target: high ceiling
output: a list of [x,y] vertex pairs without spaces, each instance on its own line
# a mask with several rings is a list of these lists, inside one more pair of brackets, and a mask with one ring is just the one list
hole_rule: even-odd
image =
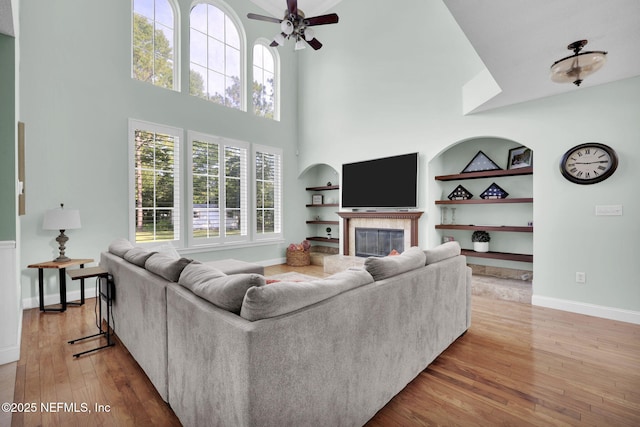
[[[640,75],[640,4],[640,0],[443,0],[476,51],[500,89],[498,94],[478,105],[473,112],[481,111],[594,86]],[[566,48],[570,43],[586,38],[589,42],[584,50],[603,50],[608,52],[607,62],[601,70],[585,79],[580,88],[570,84],[559,84],[550,81],[549,72],[550,64],[573,53]],[[298,0],[299,7],[309,16],[327,13],[341,0]],[[250,0],[277,18],[285,15],[286,0]],[[366,0],[360,1],[366,8]]]

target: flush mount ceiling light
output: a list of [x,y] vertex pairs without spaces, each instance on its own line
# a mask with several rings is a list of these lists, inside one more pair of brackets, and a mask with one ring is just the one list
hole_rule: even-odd
[[571,82],[578,86],[582,83],[583,79],[600,69],[606,61],[607,52],[603,51],[595,51],[581,52],[582,48],[589,42],[586,40],[579,40],[568,45],[566,49],[573,50],[574,54],[557,61],[551,66],[551,80],[558,83],[566,83]]

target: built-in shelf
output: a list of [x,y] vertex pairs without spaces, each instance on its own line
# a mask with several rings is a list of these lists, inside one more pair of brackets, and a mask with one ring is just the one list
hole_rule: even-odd
[[506,232],[533,232],[533,226],[500,226],[478,225],[468,225],[446,224],[435,225],[435,229],[462,230],[481,230],[485,231]]
[[471,250],[466,249],[462,249],[461,254],[470,257],[496,259],[513,261],[528,262],[533,263],[533,255],[523,254],[510,253],[498,252],[478,252]]
[[529,175],[533,174],[533,167],[527,167],[523,168],[502,170],[496,170],[477,172],[473,172],[457,174],[445,175],[436,176],[435,179],[441,181],[463,180],[470,179],[475,179],[495,177],[514,176],[525,175]]
[[[318,191],[339,190],[339,185],[326,185],[324,186],[320,186],[306,187],[306,191]],[[339,225],[339,220],[308,220],[305,224],[314,225]],[[339,243],[339,238],[328,238],[315,236],[313,237],[307,237],[307,240],[316,242],[329,243]],[[339,207],[339,203],[324,203],[322,204],[307,204],[306,207],[309,208],[322,208],[331,207],[335,208]]]
[[336,185],[332,185],[330,186],[325,186],[307,187],[306,190],[309,191],[317,191],[334,190],[338,190],[340,186]]
[[461,204],[495,204],[518,203],[533,203],[533,198],[505,198],[503,199],[478,199],[456,200],[437,200],[434,202],[438,205]]
[[307,239],[306,240],[318,242],[333,243],[339,243],[339,239],[335,238],[331,238],[315,237],[307,237]]

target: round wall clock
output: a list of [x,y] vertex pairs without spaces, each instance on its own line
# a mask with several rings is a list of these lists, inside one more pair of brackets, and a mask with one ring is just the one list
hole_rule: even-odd
[[616,170],[618,163],[618,158],[615,150],[604,144],[592,142],[578,145],[568,150],[563,156],[560,162],[560,170],[563,176],[568,180],[575,183],[584,185],[598,183],[610,177]]

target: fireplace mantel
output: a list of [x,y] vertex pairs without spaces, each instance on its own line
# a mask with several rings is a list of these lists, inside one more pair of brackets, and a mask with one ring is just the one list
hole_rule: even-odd
[[389,219],[398,220],[409,220],[410,224],[410,240],[411,246],[418,246],[418,221],[424,212],[420,211],[360,211],[350,212],[344,211],[336,213],[343,219],[343,232],[341,236],[343,241],[343,255],[350,255],[350,221],[356,219],[379,220],[385,220]]

